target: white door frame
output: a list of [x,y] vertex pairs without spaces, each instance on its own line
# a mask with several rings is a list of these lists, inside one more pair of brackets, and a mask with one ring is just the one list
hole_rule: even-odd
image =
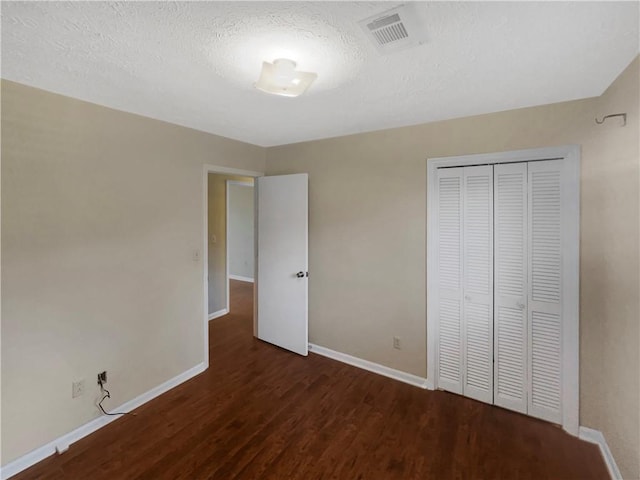
[[495,153],[433,158],[427,159],[427,377],[427,384],[438,388],[436,371],[437,363],[438,328],[434,302],[428,302],[437,296],[437,272],[435,219],[435,202],[437,190],[437,169],[444,167],[483,165],[529,161],[560,159],[564,162],[566,185],[563,201],[567,213],[564,217],[562,252],[563,271],[568,273],[562,283],[563,299],[562,315],[563,319],[562,339],[563,343],[562,374],[562,428],[573,436],[578,436],[579,418],[579,246],[580,232],[579,225],[580,211],[580,145],[561,146]]
[[[230,310],[230,270],[229,263],[230,265],[229,244],[229,186],[232,185],[243,187],[254,188],[254,184],[249,182],[230,180],[226,180],[226,197],[225,218],[226,226],[225,224],[226,246],[226,279],[227,287],[226,285],[227,293],[226,300],[227,310]],[[255,280],[255,263],[254,265],[254,282]],[[254,212],[255,210],[255,201],[254,203]]]
[[[240,176],[255,177],[265,176],[264,172],[239,169],[215,165],[205,164],[203,167],[202,188],[203,208],[203,253],[202,257],[203,261],[203,288],[204,292],[203,299],[203,305],[204,309],[203,316],[203,328],[204,360],[205,368],[209,368],[209,342],[208,327],[209,323],[208,300],[208,199],[208,177],[209,173],[216,174],[236,175]],[[228,263],[227,265],[227,309],[229,306]],[[255,277],[255,266],[254,264],[254,279]],[[254,299],[256,289],[254,287]]]

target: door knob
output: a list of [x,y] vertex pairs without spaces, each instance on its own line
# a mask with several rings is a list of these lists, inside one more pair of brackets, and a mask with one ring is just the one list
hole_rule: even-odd
[[524,310],[525,306],[526,305],[522,302],[517,302],[517,306],[520,310]]
[[303,278],[305,276],[304,272],[300,271],[298,273],[297,271],[296,277],[299,278]]

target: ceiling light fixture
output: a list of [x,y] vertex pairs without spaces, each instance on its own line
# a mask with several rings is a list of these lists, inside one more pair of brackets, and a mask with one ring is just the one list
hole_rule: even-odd
[[261,74],[258,81],[255,85],[257,89],[270,94],[292,97],[298,96],[305,92],[317,77],[317,73],[309,72],[295,71],[296,63],[292,60],[281,58],[273,61],[273,63],[263,62]]

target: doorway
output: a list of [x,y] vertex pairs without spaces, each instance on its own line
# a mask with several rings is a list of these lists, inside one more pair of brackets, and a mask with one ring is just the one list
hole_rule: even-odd
[[254,271],[253,212],[254,208],[253,193],[253,178],[249,177],[216,173],[209,173],[207,183],[208,203],[207,228],[208,232],[207,251],[208,287],[208,319],[211,320],[229,314],[231,307],[229,281],[233,276],[237,280],[253,282]]
[[[234,289],[230,283],[228,223],[228,181],[232,185],[246,185],[245,188],[252,193],[254,178],[264,175],[262,172],[250,171],[210,165],[205,165],[203,173],[203,208],[204,212],[203,231],[204,319],[204,363],[209,366],[209,321],[228,315],[233,304],[232,296]],[[251,276],[247,275],[247,279],[254,276],[250,269],[255,270],[255,264],[245,255],[252,255],[255,259],[255,244],[251,238],[252,246],[244,252],[245,258],[242,263],[246,260]],[[250,295],[254,297],[253,284],[242,282],[252,288],[237,289],[243,296]]]
[[[246,183],[255,181],[254,196],[254,283],[244,282],[249,285],[253,300],[251,309],[253,314],[247,317],[252,328],[254,337],[290,351],[306,356],[308,351],[308,177],[306,173],[264,177],[262,173],[205,165],[203,175],[204,243],[203,281],[204,287],[204,361],[207,368],[210,362],[209,321],[227,315],[233,302],[229,294],[235,289],[228,283],[238,281],[230,279],[226,232],[227,181]],[[222,191],[224,200],[216,202],[214,197],[221,198]],[[222,221],[220,211],[226,212]]]

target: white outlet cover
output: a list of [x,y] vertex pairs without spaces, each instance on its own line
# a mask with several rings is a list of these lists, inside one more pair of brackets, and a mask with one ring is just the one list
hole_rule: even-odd
[[85,388],[85,383],[84,379],[72,383],[72,398],[76,398],[84,394]]

